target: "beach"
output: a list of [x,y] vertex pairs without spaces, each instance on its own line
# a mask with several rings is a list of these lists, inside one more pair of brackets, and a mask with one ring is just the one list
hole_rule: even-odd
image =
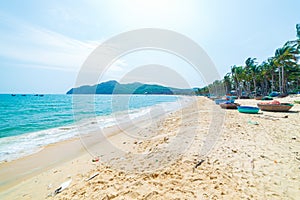
[[[236,110],[223,110],[211,100],[205,97],[197,97],[197,101],[191,103],[183,109],[171,112],[155,117],[151,122],[145,121],[103,129],[105,137],[100,137],[97,131],[82,138],[69,140],[50,145],[37,153],[17,160],[0,164],[0,171],[1,179],[10,181],[0,186],[0,199],[7,199],[297,199],[300,195],[300,104],[295,104],[290,112],[278,113],[261,111],[257,114],[246,114],[240,113]],[[59,186],[68,180],[72,180],[66,189],[56,195],[52,195]],[[295,100],[300,100],[299,96],[276,99],[281,102],[291,103]],[[236,100],[243,105],[255,105],[261,101],[253,100]],[[9,178],[15,176],[15,181]],[[31,171],[34,167],[39,169]],[[17,175],[22,172],[22,176]]]

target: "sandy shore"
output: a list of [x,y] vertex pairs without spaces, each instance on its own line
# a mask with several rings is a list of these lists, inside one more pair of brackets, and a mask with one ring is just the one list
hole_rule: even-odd
[[[0,169],[1,180],[5,180],[26,168],[38,167],[39,169],[15,181],[10,180],[11,184],[5,184],[1,186],[0,199],[167,199],[297,199],[300,195],[300,104],[295,104],[291,112],[283,113],[262,112],[256,115],[242,114],[235,110],[222,110],[210,100],[200,96],[197,102],[181,110],[167,114],[150,122],[142,122],[128,126],[104,130],[111,135],[103,141],[98,136],[87,138],[83,142],[88,150],[88,154],[78,140],[70,141],[52,146],[37,154],[17,161],[1,164]],[[55,196],[51,196],[54,190],[70,178],[72,181],[68,188]],[[243,105],[256,105],[257,100],[237,100]],[[289,97],[278,100],[282,102],[292,102],[300,97]],[[64,155],[55,160],[51,158],[56,150]],[[98,162],[91,162],[96,157],[100,157]],[[96,174],[90,181],[86,179]]]

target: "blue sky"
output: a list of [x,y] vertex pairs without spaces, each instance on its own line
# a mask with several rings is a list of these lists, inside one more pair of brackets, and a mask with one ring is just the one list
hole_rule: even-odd
[[[144,1],[140,0],[79,0],[75,1],[67,0],[53,0],[49,1],[29,0],[25,1],[13,0],[7,1],[1,0],[0,13],[0,93],[64,93],[74,85],[80,67],[89,54],[103,41],[121,33],[135,29],[144,28],[159,28],[172,30],[185,35],[199,44],[207,53],[215,64],[222,78],[232,65],[242,65],[248,57],[256,57],[261,62],[274,54],[275,49],[281,46],[288,40],[295,39],[296,35],[295,25],[300,22],[300,1],[294,0],[244,0],[201,0],[197,1],[155,0]],[[173,66],[176,71],[182,71],[184,78],[189,80],[190,86],[202,86],[204,81],[195,76],[192,70],[185,70],[189,67],[179,60],[162,53],[132,55],[122,58],[113,65],[104,79],[113,79],[121,76],[134,66],[153,63]],[[149,59],[150,54],[153,60]],[[180,86],[175,84],[170,86]]]

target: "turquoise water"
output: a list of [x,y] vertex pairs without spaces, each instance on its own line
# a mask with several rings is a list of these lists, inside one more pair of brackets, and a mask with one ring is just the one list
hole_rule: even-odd
[[[46,145],[76,136],[76,127],[83,126],[88,130],[92,130],[101,126],[103,127],[115,124],[112,114],[116,112],[123,112],[138,117],[143,114],[146,114],[145,109],[157,105],[164,103],[176,102],[179,98],[178,96],[148,95],[118,96],[114,95],[46,95],[42,96],[26,95],[27,96],[18,95],[14,96],[3,93],[0,97],[0,161],[14,159],[34,152]],[[92,127],[90,122],[92,118],[97,119],[97,127]],[[172,106],[167,106],[173,109],[178,105]]]
[[19,95],[15,96],[7,95],[0,95],[0,138],[13,136],[20,135],[25,133],[48,129],[72,123],[73,122],[72,113],[72,97],[65,95],[46,95],[42,97],[30,95],[23,96]]

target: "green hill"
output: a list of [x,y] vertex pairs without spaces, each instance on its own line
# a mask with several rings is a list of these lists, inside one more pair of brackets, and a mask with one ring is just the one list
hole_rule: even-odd
[[183,89],[167,87],[159,85],[153,84],[145,84],[137,82],[133,83],[125,84],[121,84],[116,81],[112,80],[110,81],[104,82],[96,85],[90,86],[86,85],[75,88],[70,89],[67,93],[68,94],[155,94],[176,95],[194,95],[197,88],[193,89]]

